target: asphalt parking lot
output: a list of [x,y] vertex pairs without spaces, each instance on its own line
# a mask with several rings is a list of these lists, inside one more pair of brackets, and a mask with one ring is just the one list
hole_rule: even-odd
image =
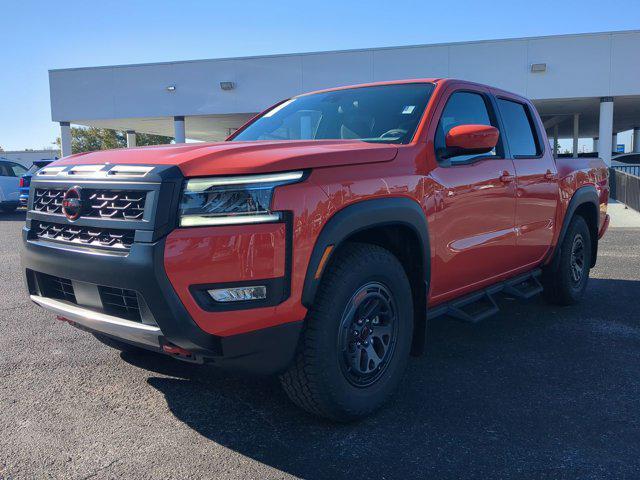
[[601,245],[598,265],[593,271],[586,299],[580,306],[564,308],[548,306],[539,298],[526,305],[504,299],[502,313],[475,326],[441,318],[430,325],[427,356],[412,359],[398,396],[378,414],[357,424],[335,425],[312,418],[291,405],[275,379],[235,376],[204,366],[193,366],[151,354],[122,354],[97,342],[93,337],[58,321],[28,301],[23,288],[19,259],[20,231],[25,215],[0,216],[0,478],[234,478],[388,479],[395,478],[640,478],[640,228],[611,228]]

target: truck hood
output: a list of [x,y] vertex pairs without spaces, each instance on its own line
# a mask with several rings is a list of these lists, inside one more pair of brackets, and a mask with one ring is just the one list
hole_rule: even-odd
[[368,143],[357,140],[321,140],[319,141],[270,141],[199,143],[98,151],[71,155],[55,162],[56,165],[116,164],[175,165],[179,167],[184,175],[188,177],[198,176],[259,173],[382,162],[393,160],[399,151],[396,145]]

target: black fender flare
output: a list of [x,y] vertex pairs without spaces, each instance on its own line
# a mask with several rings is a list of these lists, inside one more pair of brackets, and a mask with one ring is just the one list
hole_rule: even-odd
[[559,267],[560,257],[560,249],[567,232],[570,223],[577,209],[584,204],[592,204],[596,212],[596,221],[595,242],[592,242],[592,254],[591,267],[595,266],[595,262],[597,257],[597,240],[598,229],[600,224],[599,219],[599,197],[594,185],[586,185],[576,190],[570,201],[564,216],[560,234],[552,255],[552,259],[549,265],[554,271]]
[[418,202],[405,197],[394,197],[390,198],[365,200],[350,205],[338,211],[327,221],[317,239],[308,264],[303,287],[302,304],[308,308],[313,304],[321,278],[316,279],[315,275],[326,248],[333,245],[332,255],[342,242],[355,233],[374,227],[399,225],[408,227],[414,231],[417,236],[422,247],[422,256],[425,287],[427,293],[430,280],[430,246],[426,216]]

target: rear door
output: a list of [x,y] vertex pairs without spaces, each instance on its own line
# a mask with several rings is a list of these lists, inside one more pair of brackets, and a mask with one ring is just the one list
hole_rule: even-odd
[[431,299],[435,301],[444,300],[474,289],[511,270],[517,266],[515,255],[515,172],[513,162],[510,158],[505,158],[505,149],[501,139],[494,151],[487,154],[460,156],[446,159],[440,158],[439,152],[444,148],[445,137],[449,130],[455,126],[465,124],[482,124],[500,127],[488,89],[479,86],[472,89],[466,88],[445,94],[446,102],[434,134],[434,145],[438,166],[429,174],[437,185],[438,211],[430,221],[430,226],[436,240],[436,255],[432,267]]
[[6,161],[0,161],[0,202],[17,202],[19,197],[19,191],[18,189],[20,177],[16,175],[17,167],[24,173],[26,169],[20,165]]
[[555,229],[555,223],[559,192],[556,164],[550,149],[544,143],[541,128],[532,106],[516,97],[497,96],[498,109],[503,124],[510,157],[513,161],[517,178],[516,195],[516,205],[517,261],[522,267],[538,263],[543,260],[550,247]]

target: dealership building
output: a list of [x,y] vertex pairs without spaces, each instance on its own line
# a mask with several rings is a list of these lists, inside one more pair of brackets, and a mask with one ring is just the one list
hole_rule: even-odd
[[559,139],[572,139],[574,155],[578,153],[579,138],[593,140],[593,146],[607,162],[618,146],[618,133],[632,131],[630,148],[640,152],[640,31],[610,32],[339,51],[127,65],[63,69],[49,71],[52,119],[60,124],[63,156],[71,151],[70,124],[125,130],[130,146],[135,145],[135,131],[174,137],[177,143],[190,140],[221,141],[257,112],[278,101],[304,92],[336,86],[406,78],[451,77],[484,83],[517,93],[532,99],[542,118],[547,132],[557,147]]

